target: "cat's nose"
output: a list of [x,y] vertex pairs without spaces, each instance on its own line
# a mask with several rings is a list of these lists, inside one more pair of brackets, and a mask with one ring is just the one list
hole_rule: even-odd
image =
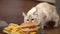
[[31,22],[33,21],[28,21]]

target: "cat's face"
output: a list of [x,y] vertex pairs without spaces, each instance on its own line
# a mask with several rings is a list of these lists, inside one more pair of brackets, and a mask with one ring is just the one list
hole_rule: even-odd
[[25,15],[24,13],[24,22],[36,22],[38,26],[41,22],[42,21],[38,18],[41,18],[37,16],[32,14],[33,15]]
[[24,22],[35,22],[37,18],[36,16],[32,15],[25,15],[24,18]]
[[30,9],[26,15],[23,11],[24,21],[25,22],[33,22],[40,23],[40,15],[38,11],[34,6],[31,10]]

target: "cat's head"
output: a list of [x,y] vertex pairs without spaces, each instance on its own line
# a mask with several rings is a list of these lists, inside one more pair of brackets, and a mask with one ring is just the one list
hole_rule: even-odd
[[31,10],[30,9],[26,15],[23,11],[24,21],[25,22],[35,22],[37,20],[37,16],[35,15],[36,11],[36,8],[34,6]]

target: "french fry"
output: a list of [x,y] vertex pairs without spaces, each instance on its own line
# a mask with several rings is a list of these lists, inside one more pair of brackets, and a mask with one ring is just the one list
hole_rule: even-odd
[[3,32],[8,33],[15,31],[18,31],[20,28],[21,27],[17,24],[11,23],[6,27],[4,28]]

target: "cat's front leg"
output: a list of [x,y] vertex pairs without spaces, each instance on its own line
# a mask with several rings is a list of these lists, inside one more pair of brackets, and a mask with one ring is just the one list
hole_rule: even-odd
[[44,24],[46,23],[41,23],[39,27],[40,27],[37,32],[37,34],[44,34],[45,29],[44,31]]

